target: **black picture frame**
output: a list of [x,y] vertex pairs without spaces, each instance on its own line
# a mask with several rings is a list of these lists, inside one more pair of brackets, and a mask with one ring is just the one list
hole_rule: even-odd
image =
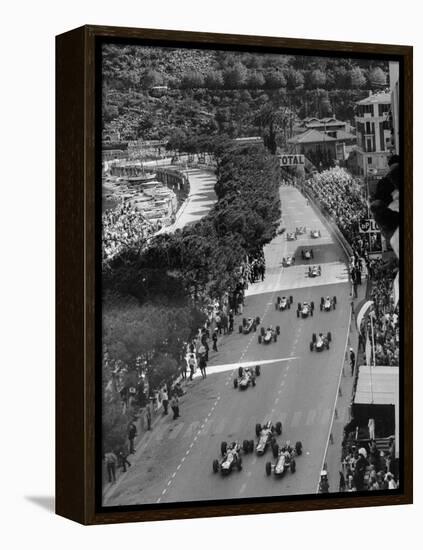
[[[413,335],[412,320],[412,277],[413,223],[412,182],[413,52],[410,46],[355,43],[142,29],[93,26],[89,25],[59,35],[56,40],[56,320],[56,513],[83,524],[95,524],[299,511],[404,504],[413,503],[413,473],[412,439],[413,423],[412,356]],[[101,406],[97,390],[100,376],[97,361],[101,354],[99,301],[100,287],[98,248],[101,241],[99,175],[101,152],[99,137],[99,123],[101,119],[99,60],[99,49],[103,42],[135,43],[162,46],[206,48],[316,55],[343,55],[353,57],[370,57],[396,60],[400,63],[401,81],[401,157],[403,161],[404,190],[401,196],[402,242],[400,300],[403,305],[402,322],[402,366],[400,391],[401,413],[402,484],[400,490],[370,494],[337,494],[296,496],[278,500],[270,498],[189,504],[131,506],[119,508],[102,508],[99,496],[100,432],[99,422]]]

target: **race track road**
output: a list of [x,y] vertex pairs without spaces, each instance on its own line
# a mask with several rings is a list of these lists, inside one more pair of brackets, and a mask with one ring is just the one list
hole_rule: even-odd
[[[132,460],[130,470],[107,495],[103,505],[109,506],[168,502],[178,502],[315,493],[328,441],[349,325],[350,310],[348,277],[342,250],[325,228],[320,219],[296,188],[280,187],[283,215],[281,225],[288,231],[306,225],[309,232],[292,242],[287,242],[285,234],[278,236],[265,248],[266,266],[266,280],[250,286],[247,293],[245,309],[242,316],[237,316],[234,333],[220,339],[218,352],[210,354],[207,379],[194,378],[181,402],[181,417],[174,422],[170,415],[143,440]],[[280,479],[265,476],[265,462],[272,459],[270,450],[262,458],[252,454],[243,455],[243,470],[224,478],[212,472],[212,460],[219,457],[221,441],[255,439],[255,423],[283,421],[283,432],[278,441],[302,441],[304,453],[296,459],[297,471]],[[238,324],[247,316],[260,316],[263,327],[280,325],[281,334],[277,341],[267,345],[258,343],[258,331],[248,335],[238,334]],[[233,379],[238,365],[250,362],[261,364],[261,374],[255,387],[242,391],[233,388]],[[312,279],[306,276],[307,263],[300,260],[302,246],[314,246],[314,263],[322,266],[322,276]],[[309,346],[313,333],[331,331],[333,340],[330,349],[319,353],[310,351]],[[313,300],[316,306],[314,316],[306,319],[298,319],[296,313],[297,301]],[[337,310],[325,313],[319,310],[320,297],[327,295],[337,297]],[[294,304],[289,311],[279,312],[275,309],[276,297],[292,295]],[[296,253],[296,266],[281,269],[282,256]],[[314,240],[309,237],[310,228],[321,230],[321,238]],[[338,410],[335,422],[344,422],[348,411]]]

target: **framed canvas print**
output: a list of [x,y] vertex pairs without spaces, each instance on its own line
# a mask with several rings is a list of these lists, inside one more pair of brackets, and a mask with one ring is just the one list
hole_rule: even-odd
[[88,26],[57,36],[57,496],[57,513],[85,524],[399,504],[412,503],[412,47]]

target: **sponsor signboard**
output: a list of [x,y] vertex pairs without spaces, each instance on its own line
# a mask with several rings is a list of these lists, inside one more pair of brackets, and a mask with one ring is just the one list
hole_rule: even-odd
[[359,222],[359,229],[360,233],[379,233],[379,229],[374,220],[370,218],[362,218]]
[[280,165],[283,167],[292,166],[296,167],[305,165],[305,159],[304,155],[298,154],[281,154],[279,155]]

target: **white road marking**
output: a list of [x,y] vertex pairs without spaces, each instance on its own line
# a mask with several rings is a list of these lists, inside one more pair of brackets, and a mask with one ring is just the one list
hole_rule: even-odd
[[172,474],[172,478],[175,478],[176,474],[176,472],[175,472]]
[[169,487],[171,484],[171,480],[169,480],[167,484]]
[[181,467],[181,465],[180,463],[177,467],[178,472],[179,471]]
[[159,497],[156,502],[156,503],[160,503],[161,499],[161,497]]
[[162,491],[162,495],[164,495],[166,493],[167,489],[166,488]]

